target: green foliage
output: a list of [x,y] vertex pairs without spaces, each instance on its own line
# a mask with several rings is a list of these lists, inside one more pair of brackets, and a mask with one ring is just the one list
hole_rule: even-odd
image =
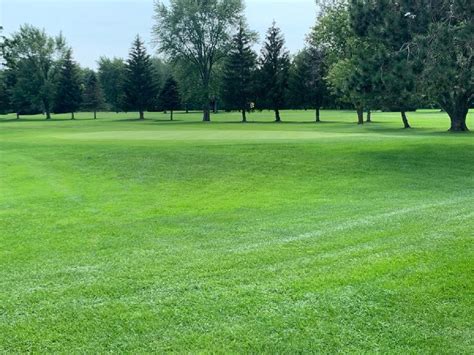
[[340,101],[350,103],[356,108],[358,115],[358,123],[363,124],[363,110],[364,106],[370,106],[374,100],[373,87],[370,76],[364,68],[368,67],[363,58],[365,52],[370,51],[373,44],[358,37],[351,28],[350,15],[350,10],[348,1],[343,0],[331,2],[325,5],[311,34],[310,39],[310,43],[314,46],[323,50],[326,56],[326,61],[328,68],[327,80],[334,95],[338,97]]
[[[405,15],[398,2],[390,0],[379,0],[375,1],[365,0],[351,0],[350,12],[351,16],[351,26],[354,32],[361,40],[372,43],[369,49],[361,53],[358,65],[363,71],[365,77],[369,78],[373,94],[372,107],[376,106],[383,108],[402,112],[402,117],[405,111],[416,108],[421,101],[416,82],[417,78],[415,71],[414,64],[402,50],[403,46],[412,41],[412,34],[409,28],[409,17]],[[409,124],[405,121],[405,128],[410,128]]]
[[159,51],[167,55],[170,60],[177,60],[186,61],[188,65],[192,66],[197,73],[201,83],[204,113],[203,120],[208,122],[210,118],[209,104],[211,100],[211,85],[214,73],[215,65],[224,59],[230,44],[231,32],[236,28],[243,9],[242,0],[208,0],[204,1],[186,0],[171,0],[168,6],[161,2],[157,2],[155,6],[155,21],[154,32]]
[[157,89],[155,85],[153,69],[151,61],[151,57],[147,54],[145,47],[139,36],[137,36],[133,44],[126,64],[125,81],[125,91],[124,104],[127,110],[138,110],[140,115],[140,119],[144,119],[144,111],[153,106],[156,99]]
[[223,97],[227,109],[236,109],[241,110],[243,121],[246,122],[246,111],[250,110],[252,100],[255,100],[256,85],[255,80],[257,60],[257,56],[252,47],[256,41],[256,34],[248,29],[242,19],[238,30],[233,38],[231,47],[226,60],[222,84],[223,86]]
[[110,59],[105,57],[101,57],[98,62],[99,66],[98,75],[102,91],[103,91],[105,100],[111,111],[119,113],[123,109],[124,103],[124,97],[125,75],[126,71],[123,59],[117,58]]
[[172,66],[168,63],[164,61],[160,58],[155,57],[151,57],[152,73],[153,81],[153,85],[157,93],[154,99],[152,105],[147,109],[150,111],[156,111],[156,112],[161,110],[160,105],[158,94],[163,88],[167,79],[172,75]]
[[441,0],[434,2],[423,0],[415,1],[402,1],[402,9],[409,22],[409,28],[414,38],[412,42],[407,44],[404,48],[407,54],[414,57],[415,62],[419,65],[420,85],[426,94],[433,98],[450,115],[452,131],[467,131],[466,118],[469,109],[474,103],[474,3],[469,0]]
[[292,106],[298,108],[316,108],[316,121],[320,121],[319,111],[324,104],[328,99],[329,94],[325,78],[327,74],[327,67],[326,58],[323,50],[315,46],[310,45],[295,56],[292,62],[290,73],[289,89]]
[[91,71],[87,73],[84,81],[83,104],[84,109],[89,110],[94,112],[94,118],[96,118],[96,112],[103,107],[104,102],[103,101],[103,97],[102,92],[99,81],[95,72]]
[[261,94],[264,101],[264,107],[268,107],[275,111],[275,119],[277,123],[281,121],[279,110],[283,108],[285,104],[285,99],[288,87],[288,80],[290,63],[289,54],[285,47],[285,43],[284,36],[274,22],[268,30],[265,42],[261,51],[260,66]]
[[6,75],[9,81],[7,85],[10,94],[12,110],[17,113],[18,117],[24,114],[35,114],[44,112],[40,95],[38,95],[38,89],[41,85],[39,82],[35,68],[30,65],[28,60],[21,60],[16,63],[15,69],[9,69],[6,71]]
[[55,38],[48,36],[45,31],[29,25],[25,25],[20,27],[19,31],[15,33],[9,38],[5,39],[2,49],[6,67],[11,70],[14,77],[13,98],[15,108],[18,112],[35,108],[40,106],[42,111],[46,112],[46,118],[49,119],[51,110],[53,106],[55,93],[55,82],[54,82],[57,66],[65,52],[65,40],[61,35]]
[[4,70],[0,70],[0,114],[3,114],[10,113],[11,107],[11,100],[9,90],[8,91],[7,75]]
[[72,113],[72,119],[74,119],[74,113],[78,110],[81,105],[82,101],[81,80],[79,66],[73,61],[72,54],[72,50],[68,48],[60,65],[57,82],[54,106],[54,113]]
[[309,37],[309,41],[312,45],[323,49],[327,57],[327,63],[329,67],[342,59],[350,57],[352,51],[354,38],[350,23],[350,19],[348,9],[348,0],[335,0],[320,3],[320,13],[317,19],[317,23],[312,30]]
[[189,110],[201,110],[203,101],[202,94],[202,83],[198,73],[195,69],[194,65],[184,60],[174,60],[172,63],[172,76],[176,79],[179,84],[180,95],[183,103],[184,109]]
[[170,110],[170,119],[173,120],[173,112],[181,107],[181,98],[179,92],[178,85],[173,77],[169,77],[166,81],[164,86],[160,93],[159,100],[160,105],[163,110]]

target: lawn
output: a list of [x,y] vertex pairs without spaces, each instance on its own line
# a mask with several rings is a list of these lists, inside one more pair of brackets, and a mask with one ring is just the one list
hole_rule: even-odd
[[[353,112],[324,111],[322,117],[325,123],[313,124],[313,111],[283,111],[283,123],[275,125],[269,112],[251,114],[249,124],[238,123],[239,113],[219,113],[210,124],[201,123],[199,113],[176,114],[174,123],[161,113],[150,114],[145,122],[136,121],[133,114],[99,114],[95,121],[82,112],[74,122],[58,115],[50,123],[39,117],[25,117],[18,121],[12,116],[0,116],[0,352],[188,352],[247,352],[288,353],[305,352],[474,353],[474,134],[448,134],[449,120],[444,113],[429,111],[408,114],[414,129],[403,131],[398,113],[374,113],[374,123],[358,126]],[[473,113],[467,121],[474,128]]]

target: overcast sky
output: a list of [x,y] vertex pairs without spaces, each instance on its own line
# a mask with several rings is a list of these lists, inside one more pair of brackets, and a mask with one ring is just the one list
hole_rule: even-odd
[[[153,0],[0,0],[0,20],[6,34],[16,31],[21,24],[28,23],[45,29],[49,34],[54,35],[62,31],[68,42],[73,48],[76,60],[83,65],[95,68],[97,59],[101,56],[111,56],[126,57],[130,44],[137,33],[143,37],[152,51],[151,40],[151,29],[153,25]],[[285,34],[288,49],[293,53],[304,47],[305,36],[314,22],[316,15],[316,6],[314,0],[245,0],[247,18],[251,28],[259,32],[261,41],[274,18]]]

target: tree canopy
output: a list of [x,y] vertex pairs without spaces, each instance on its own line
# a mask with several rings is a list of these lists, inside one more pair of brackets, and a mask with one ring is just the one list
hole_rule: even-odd
[[58,64],[66,52],[66,47],[64,38],[61,34],[55,38],[48,36],[45,31],[29,25],[20,26],[20,30],[4,40],[2,47],[2,51],[6,68],[10,71],[12,87],[14,105],[18,113],[41,110],[46,114],[46,119],[50,119],[55,97],[55,76]]
[[193,65],[199,76],[202,85],[203,121],[210,121],[210,104],[211,98],[210,87],[216,64],[224,59],[230,44],[231,34],[238,24],[243,10],[243,4],[241,0],[210,0],[206,1],[184,0],[171,0],[168,6],[159,0],[155,6],[155,18],[154,35],[159,51],[167,56],[172,60],[184,60]]

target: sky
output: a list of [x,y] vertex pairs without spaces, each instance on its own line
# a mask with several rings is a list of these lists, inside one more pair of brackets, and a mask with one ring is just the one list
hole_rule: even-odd
[[[96,69],[96,61],[100,56],[115,57],[126,57],[132,41],[136,34],[140,34],[145,41],[151,53],[155,54],[155,50],[151,42],[151,31],[153,24],[153,0],[0,0],[0,23],[4,28],[4,34],[9,34],[18,30],[19,26],[26,23],[45,29],[48,34],[55,35],[62,31],[66,39],[73,49],[75,58],[81,65]],[[287,43],[287,47],[293,54],[304,47],[305,37],[316,18],[316,6],[314,0],[246,0],[246,14],[250,27],[260,34],[260,43],[263,42],[266,31],[274,19],[284,32]]]

